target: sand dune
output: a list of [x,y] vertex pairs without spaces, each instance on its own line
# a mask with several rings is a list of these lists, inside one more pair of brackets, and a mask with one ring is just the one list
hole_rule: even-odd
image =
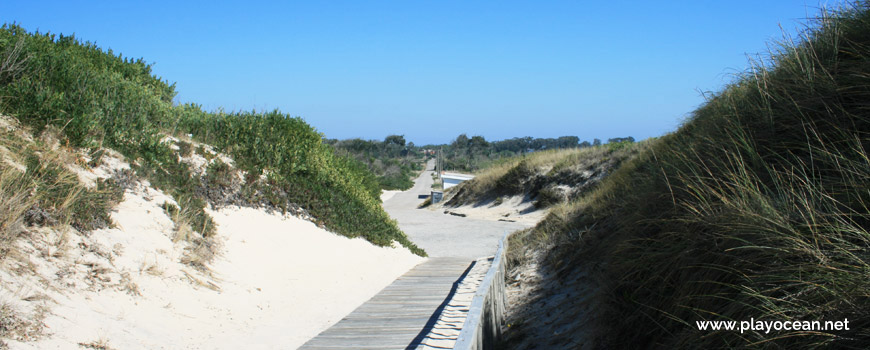
[[5,304],[38,320],[42,313],[45,335],[34,341],[6,341],[12,349],[80,349],[82,345],[103,345],[115,349],[190,349],[295,348],[336,322],[422,260],[404,248],[377,247],[362,239],[350,239],[322,230],[309,221],[248,208],[229,208],[209,212],[217,222],[222,254],[210,264],[210,275],[180,262],[187,243],[171,241],[173,223],[160,207],[163,202],[173,202],[172,198],[150,187],[142,186],[135,190],[129,190],[113,215],[117,228],[97,230],[86,235],[72,230],[61,232],[48,229],[34,229],[31,240],[20,240],[21,255],[6,261],[0,271],[0,297]]

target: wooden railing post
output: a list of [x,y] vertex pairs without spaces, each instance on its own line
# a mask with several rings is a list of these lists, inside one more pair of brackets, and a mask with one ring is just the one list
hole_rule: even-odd
[[508,247],[508,235],[506,232],[499,242],[499,246],[489,269],[473,298],[472,302],[462,329],[453,348],[459,350],[472,350],[493,349],[501,338],[501,326],[503,322],[506,304],[505,281],[506,266],[505,257]]

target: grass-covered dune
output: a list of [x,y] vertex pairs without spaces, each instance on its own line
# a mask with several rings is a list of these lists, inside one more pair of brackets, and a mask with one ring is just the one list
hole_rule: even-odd
[[0,113],[16,118],[36,135],[48,129],[60,131],[63,147],[92,150],[96,155],[102,147],[117,150],[133,162],[137,174],[173,196],[183,206],[182,211],[190,216],[191,225],[205,237],[213,233],[213,223],[203,210],[208,200],[198,193],[200,181],[191,176],[189,167],[180,161],[168,143],[161,141],[167,136],[192,134],[193,140],[210,144],[235,159],[237,167],[247,175],[242,192],[246,202],[259,203],[286,210],[294,204],[305,208],[329,230],[348,236],[361,236],[378,245],[387,245],[396,240],[418,254],[426,254],[410,242],[380,206],[380,189],[376,178],[358,162],[335,154],[332,148],[322,142],[322,135],[301,119],[278,112],[210,113],[193,104],[173,105],[174,86],[152,74],[150,65],[141,59],[131,60],[70,36],[28,32],[18,25],[5,24],[0,31]]
[[477,205],[490,201],[498,201],[506,197],[521,196],[534,201],[536,207],[542,208],[577,198],[596,186],[598,182],[644,148],[649,142],[637,143],[626,141],[597,146],[546,150],[502,159],[477,172],[474,179],[465,181],[451,190],[446,205],[453,206],[472,204]]
[[[536,329],[535,314],[525,314],[525,322],[508,330],[509,339],[522,343],[524,336],[547,334],[549,344],[581,344],[593,348],[645,348],[668,349],[766,348],[773,349],[818,348],[870,349],[870,148],[870,4],[861,1],[847,10],[823,13],[799,39],[778,45],[769,59],[743,74],[723,90],[708,99],[679,130],[659,139],[608,177],[591,193],[557,208],[533,230],[513,236],[513,269],[520,268],[536,249],[545,251],[542,264],[559,284],[583,281],[593,300],[574,305],[571,300],[583,297],[576,294],[559,303],[546,303],[544,298],[532,298],[529,310],[563,316],[561,328]],[[849,321],[849,330],[808,331],[698,331],[695,321],[708,320]]]

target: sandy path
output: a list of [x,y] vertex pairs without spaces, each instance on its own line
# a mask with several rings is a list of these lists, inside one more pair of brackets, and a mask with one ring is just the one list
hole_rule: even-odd
[[[410,274],[400,278],[380,294],[349,315],[334,328],[328,330],[304,345],[303,348],[331,348],[352,345],[356,348],[402,348],[395,345],[422,341],[421,349],[436,349],[451,348],[462,327],[473,297],[490,263],[486,257],[495,253],[499,239],[506,233],[527,226],[523,224],[457,217],[417,207],[430,192],[432,181],[432,161],[424,172],[417,178],[413,187],[406,191],[383,191],[381,195],[385,210],[398,222],[401,229],[419,246],[438,259],[429,259]],[[449,296],[451,288],[457,288],[427,335],[422,340],[414,338],[426,325],[416,320],[421,317],[425,319],[438,309],[438,304],[421,306],[430,300]],[[408,302],[408,298],[415,301],[410,304],[414,310],[405,310],[402,316],[405,320],[384,321],[397,316],[388,311]],[[453,284],[474,260],[478,262],[458,285]],[[360,331],[359,326],[371,324],[367,331],[384,333],[369,334]],[[382,322],[390,323],[388,328]]]
[[414,187],[406,191],[393,194],[383,205],[390,216],[397,220],[401,229],[409,236],[410,240],[425,250],[431,257],[467,257],[473,260],[480,257],[493,255],[497,249],[498,241],[505,233],[532,226],[531,223],[493,221],[448,215],[439,212],[423,209],[416,209],[418,205],[426,199],[420,195],[429,195],[431,191],[433,167],[434,163],[430,161],[427,165],[427,169],[416,179]]
[[468,259],[469,265],[474,259],[479,262],[458,286],[456,293],[450,301],[419,349],[451,348],[465,321],[465,317],[477,288],[488,268],[489,262],[485,257],[491,256],[496,252],[499,240],[506,233],[532,226],[530,222],[511,222],[497,221],[499,216],[489,215],[490,220],[444,214],[442,210],[416,209],[431,191],[433,168],[434,162],[429,162],[426,170],[415,181],[414,187],[407,191],[389,194],[383,208],[398,222],[400,227],[414,243],[426,250],[431,257],[459,257]]

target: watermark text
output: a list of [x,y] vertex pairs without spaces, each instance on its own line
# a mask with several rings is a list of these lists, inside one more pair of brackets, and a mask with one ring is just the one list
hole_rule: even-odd
[[722,330],[729,331],[738,331],[741,333],[748,331],[762,332],[768,334],[773,331],[835,331],[850,330],[849,325],[849,320],[846,318],[836,321],[770,321],[756,320],[752,318],[748,321],[696,321],[696,326],[698,330],[705,331],[718,331]]

